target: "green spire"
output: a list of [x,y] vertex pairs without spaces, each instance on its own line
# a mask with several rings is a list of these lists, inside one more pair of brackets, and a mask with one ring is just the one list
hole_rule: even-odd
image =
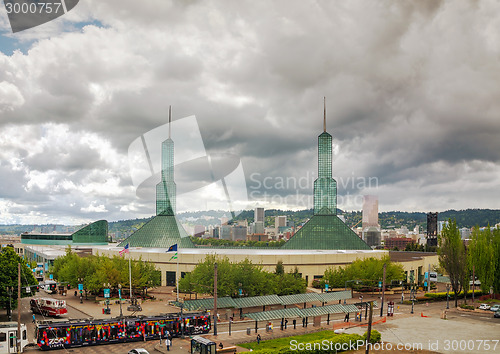
[[318,177],[314,183],[314,215],[320,215],[331,214],[336,215],[337,203],[337,188],[335,179],[332,178],[332,136],[326,132],[326,98],[324,98],[324,132],[318,136]]
[[174,215],[176,207],[176,185],[174,181],[174,143],[170,135],[171,113],[171,107],[169,107],[169,136],[167,140],[163,141],[162,145],[161,166],[161,181],[156,186],[156,215]]

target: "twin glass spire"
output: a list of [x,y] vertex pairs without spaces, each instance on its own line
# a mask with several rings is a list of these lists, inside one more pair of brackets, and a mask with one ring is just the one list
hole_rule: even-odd
[[318,136],[318,177],[314,183],[314,215],[337,215],[337,183],[332,177],[332,136],[326,132],[326,98],[324,98],[324,132]]

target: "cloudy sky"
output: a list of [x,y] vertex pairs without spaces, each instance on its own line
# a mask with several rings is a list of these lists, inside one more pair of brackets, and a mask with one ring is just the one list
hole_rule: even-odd
[[[131,144],[168,121],[168,106],[172,104],[174,124],[186,117],[196,117],[192,140],[176,137],[176,162],[186,161],[176,172],[179,194],[178,211],[204,210],[213,188],[206,182],[203,191],[185,187],[203,176],[202,165],[178,158],[184,140],[197,143],[205,154],[221,158],[227,170],[216,168],[222,177],[240,169],[246,198],[237,193],[231,197],[233,208],[261,206],[291,209],[312,207],[312,185],[317,173],[317,137],[323,129],[323,96],[327,103],[327,128],[334,140],[333,174],[338,183],[340,209],[360,210],[362,194],[378,194],[380,210],[429,211],[472,208],[499,208],[500,172],[500,4],[496,1],[259,1],[82,0],[71,12],[49,23],[13,34],[3,7],[0,14],[0,223],[54,223],[75,224],[99,219],[116,220],[149,216],[155,211],[154,198],[144,198],[132,176],[139,164],[128,158]],[[196,198],[181,199],[184,188]]]

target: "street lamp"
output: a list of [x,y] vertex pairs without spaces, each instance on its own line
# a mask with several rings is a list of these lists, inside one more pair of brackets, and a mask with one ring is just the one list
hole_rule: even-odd
[[9,321],[12,321],[12,313],[11,298],[13,291],[13,287],[6,287],[8,295],[9,295],[9,312],[8,310]]
[[447,294],[447,309],[449,309],[449,296],[450,284],[446,284]]
[[118,284],[119,299],[120,309],[120,318],[124,317],[123,316],[122,309],[122,304],[121,291],[122,285],[120,284]]
[[109,302],[110,290],[111,284],[109,283],[105,283],[103,284],[104,288],[104,296],[106,299],[106,314],[108,314],[110,313],[109,306]]
[[80,302],[82,305],[83,301],[83,280],[85,279],[81,278],[78,278],[78,283],[79,281],[78,287],[80,294]]

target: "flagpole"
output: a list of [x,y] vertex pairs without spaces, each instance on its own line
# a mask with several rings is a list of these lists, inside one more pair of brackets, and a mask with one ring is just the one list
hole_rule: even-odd
[[176,275],[177,279],[176,283],[177,287],[177,302],[179,302],[179,254],[177,257],[177,268]]
[[132,301],[133,300],[132,295],[132,288],[131,271],[131,260],[130,249],[128,253],[129,255],[129,277],[130,293],[130,297],[131,305],[133,304]]

